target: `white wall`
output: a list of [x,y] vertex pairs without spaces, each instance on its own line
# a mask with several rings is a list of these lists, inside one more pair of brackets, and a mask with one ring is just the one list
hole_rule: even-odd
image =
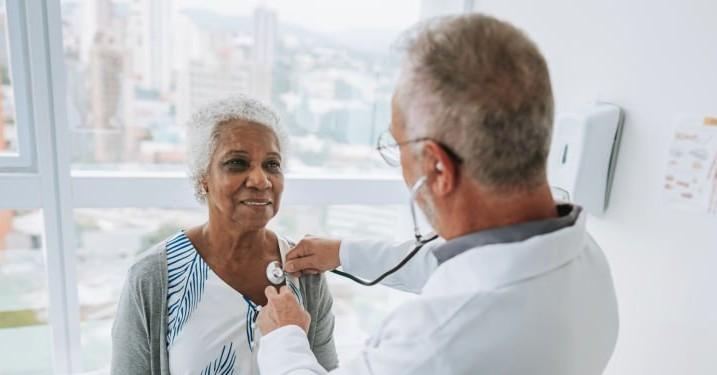
[[582,0],[476,0],[475,10],[512,22],[527,32],[541,48],[550,65],[558,111],[567,110],[596,99],[617,103],[626,109],[626,122],[610,208],[602,218],[591,218],[589,228],[608,255],[612,268],[620,305],[621,325],[618,345],[606,374],[717,374],[717,217],[678,212],[664,206],[659,191],[675,116],[680,114],[717,115],[717,0]]

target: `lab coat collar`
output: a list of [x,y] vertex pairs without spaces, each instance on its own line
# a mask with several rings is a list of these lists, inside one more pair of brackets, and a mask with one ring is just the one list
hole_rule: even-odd
[[555,206],[559,217],[549,219],[526,222],[517,224],[483,230],[465,235],[450,240],[433,250],[439,265],[450,259],[466,251],[479,247],[494,244],[520,242],[534,236],[548,233],[574,225],[582,209],[581,207],[568,204],[563,204]]
[[[568,220],[571,216],[576,220],[571,224],[549,232],[536,234],[514,242],[494,242],[489,244],[474,242],[472,247],[465,248],[465,243],[461,252],[443,262],[425,286],[424,293],[429,292],[435,287],[440,288],[444,294],[446,282],[460,289],[464,288],[475,289],[491,289],[510,284],[546,273],[568,263],[583,251],[587,235],[585,228],[585,213],[577,206],[572,206],[571,214],[557,218]],[[435,249],[436,253],[440,253],[442,247]],[[514,232],[512,238],[517,238]]]

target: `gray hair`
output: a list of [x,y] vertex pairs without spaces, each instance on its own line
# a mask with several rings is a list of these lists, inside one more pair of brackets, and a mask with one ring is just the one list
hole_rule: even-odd
[[195,196],[200,203],[206,203],[206,197],[203,191],[202,181],[206,177],[211,160],[216,148],[221,127],[229,121],[241,120],[259,124],[267,127],[274,133],[278,141],[280,150],[283,156],[286,154],[288,146],[288,138],[284,130],[279,124],[279,118],[277,114],[272,108],[253,98],[239,94],[207,103],[195,112],[187,124],[187,161],[189,172],[194,188]]
[[516,191],[530,189],[544,182],[553,122],[553,97],[547,64],[535,44],[517,28],[491,17],[479,14],[435,18],[419,25],[404,35],[400,46],[405,52],[405,58],[396,96],[397,104],[406,119],[407,133],[414,137],[429,137],[440,142],[464,159],[466,171],[470,177],[494,191]]

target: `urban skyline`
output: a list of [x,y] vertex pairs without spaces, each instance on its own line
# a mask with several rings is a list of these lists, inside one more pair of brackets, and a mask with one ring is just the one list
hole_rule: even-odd
[[209,100],[234,93],[248,93],[271,104],[278,112],[291,137],[291,173],[392,173],[383,164],[373,150],[375,139],[389,122],[389,102],[397,64],[389,55],[375,56],[337,44],[326,37],[294,26],[281,24],[279,11],[262,6],[254,7],[252,17],[225,16],[206,10],[192,8],[179,11],[172,0],[150,2],[137,1],[129,3],[100,0],[92,2],[75,3],[62,9],[68,83],[68,115],[73,137],[73,161],[76,169],[182,169],[184,158],[184,127],[192,112]]

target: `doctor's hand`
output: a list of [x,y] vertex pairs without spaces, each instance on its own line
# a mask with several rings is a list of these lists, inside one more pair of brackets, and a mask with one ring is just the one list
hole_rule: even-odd
[[307,334],[311,320],[310,314],[305,311],[299,303],[295,295],[291,292],[287,286],[282,286],[278,292],[274,286],[268,286],[265,290],[265,294],[268,300],[267,304],[262,307],[257,318],[257,325],[260,331],[264,336],[276,329],[290,325],[296,325],[303,329]]
[[301,273],[306,274],[315,274],[337,268],[340,264],[339,250],[341,241],[339,240],[318,237],[307,235],[287,254],[284,270],[290,273],[295,274]]

